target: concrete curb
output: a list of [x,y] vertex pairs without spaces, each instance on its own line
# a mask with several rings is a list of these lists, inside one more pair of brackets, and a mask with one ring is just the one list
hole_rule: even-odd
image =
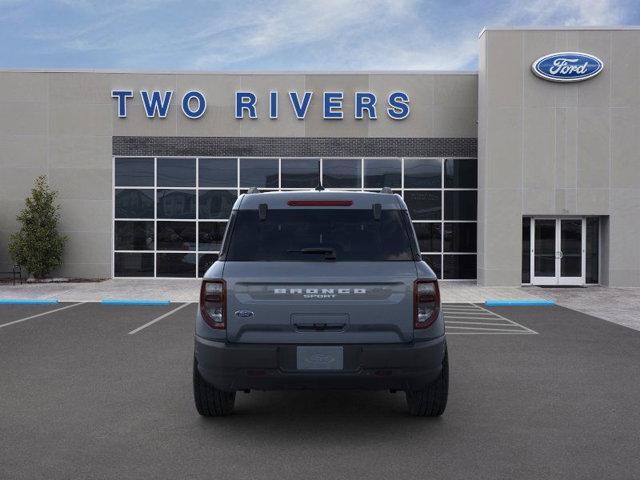
[[169,300],[160,300],[138,299],[102,299],[99,303],[106,305],[168,305],[172,302]]
[[555,305],[555,300],[536,300],[519,300],[515,299],[513,300],[487,300],[484,302],[486,306],[546,306]]
[[46,305],[57,304],[60,302],[56,299],[18,299],[4,298],[0,298],[0,304],[5,304],[28,305]]

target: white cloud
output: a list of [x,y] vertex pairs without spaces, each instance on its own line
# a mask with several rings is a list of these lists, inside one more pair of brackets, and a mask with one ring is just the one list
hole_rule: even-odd
[[[262,1],[242,0],[227,1],[193,0],[185,3],[174,0],[112,0],[108,2],[93,0],[57,0],[67,21],[62,25],[57,22],[46,22],[26,35],[42,42],[43,50],[70,53],[98,61],[106,55],[118,64],[97,65],[99,67],[223,70],[245,69],[308,70],[456,70],[474,65],[477,57],[477,35],[483,26],[515,25],[610,25],[622,23],[625,18],[621,0],[531,0],[527,1],[489,0],[463,3],[428,0],[281,0]],[[12,0],[0,0],[1,5]]]

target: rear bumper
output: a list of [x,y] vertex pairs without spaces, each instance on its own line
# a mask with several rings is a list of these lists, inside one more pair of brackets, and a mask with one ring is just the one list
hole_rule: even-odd
[[269,344],[232,344],[195,337],[195,354],[198,371],[207,382],[222,390],[232,391],[249,389],[266,390],[305,389],[324,389],[415,390],[423,388],[440,374],[446,345],[445,337],[409,344],[343,344],[344,369],[339,371],[301,371],[296,368],[296,345],[288,344],[275,345]]

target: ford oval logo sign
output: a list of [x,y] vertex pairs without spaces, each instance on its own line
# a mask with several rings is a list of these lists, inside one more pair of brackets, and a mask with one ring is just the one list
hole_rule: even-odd
[[602,71],[604,65],[600,59],[592,55],[578,52],[559,52],[543,56],[532,63],[532,70],[534,74],[543,79],[556,82],[573,82],[582,81],[594,77]]

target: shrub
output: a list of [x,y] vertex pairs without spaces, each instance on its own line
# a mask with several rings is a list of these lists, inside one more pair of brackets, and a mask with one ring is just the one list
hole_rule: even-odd
[[67,237],[59,234],[57,229],[60,217],[59,206],[56,202],[57,192],[50,189],[45,176],[39,176],[35,180],[30,196],[25,201],[25,208],[18,214],[17,219],[21,225],[19,231],[10,236],[9,251],[15,263],[24,268],[36,278],[43,278],[55,269],[61,266],[65,244]]

